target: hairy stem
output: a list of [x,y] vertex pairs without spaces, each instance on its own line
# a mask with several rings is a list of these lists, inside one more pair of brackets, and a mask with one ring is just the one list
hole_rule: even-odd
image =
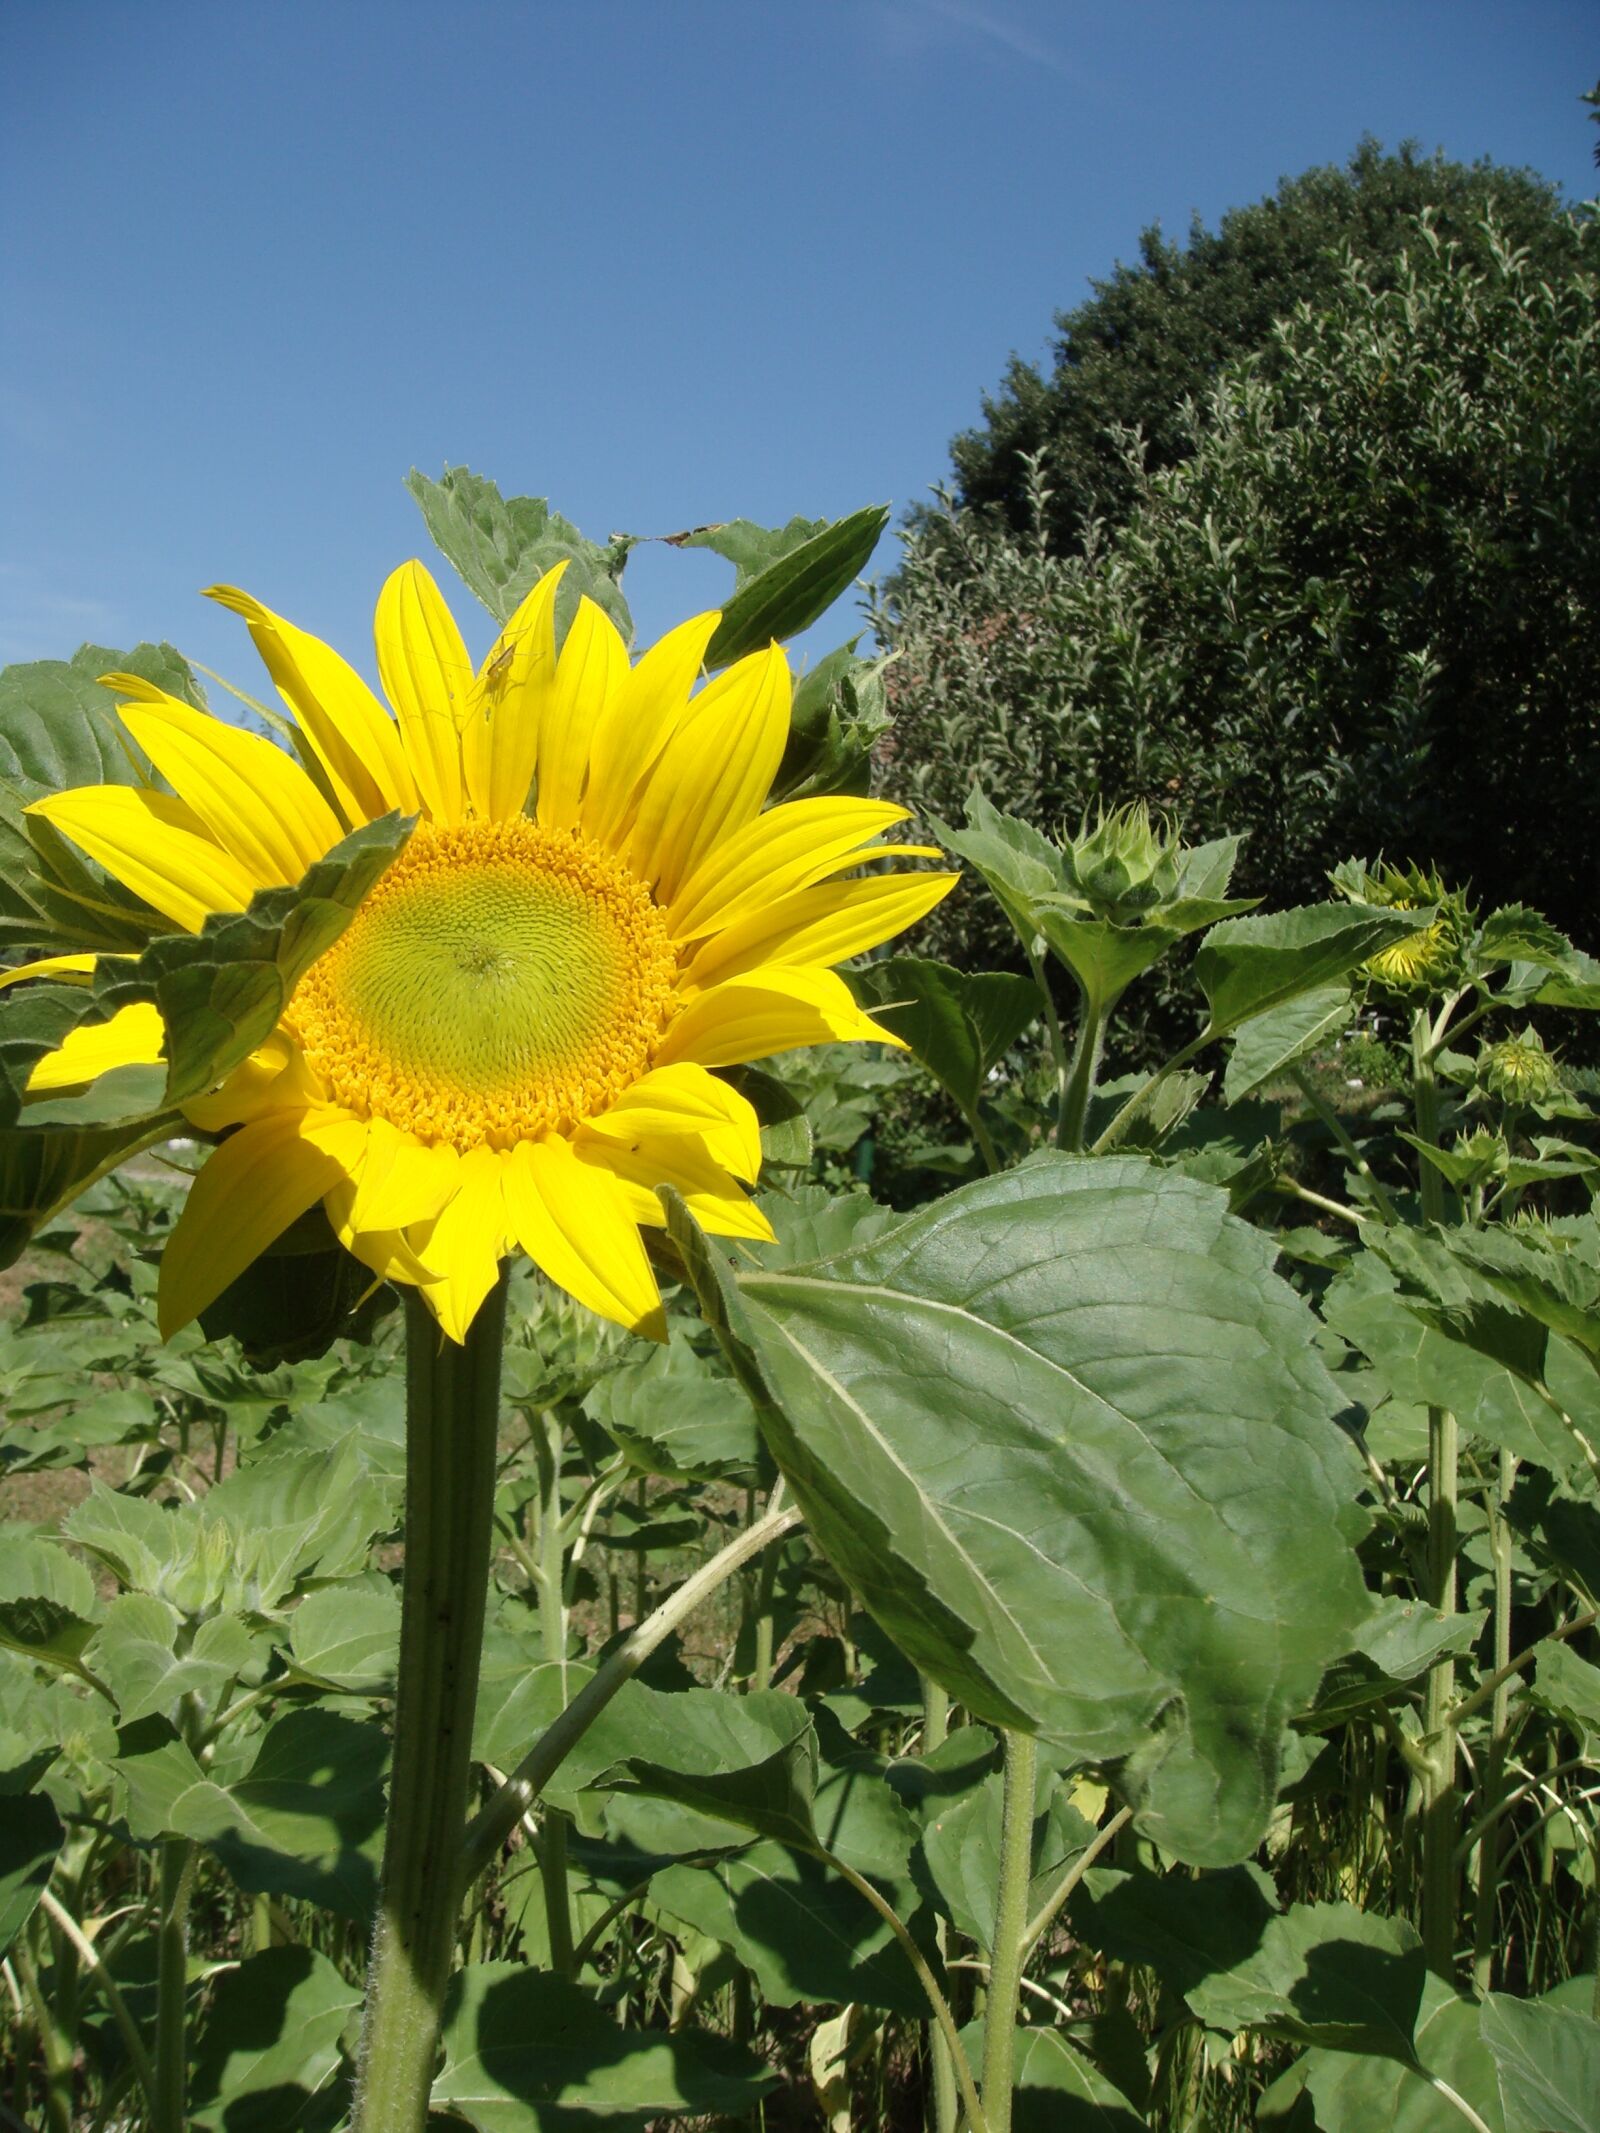
[[191,1840],[172,1838],[163,1843],[160,1854],[157,1939],[157,1985],[155,2089],[151,2115],[152,2133],[183,2133],[186,2126],[188,1909],[195,1867],[195,1846]]
[[364,2014],[354,2119],[356,2133],[423,2133],[462,1890],[460,1844],[468,1800],[471,1740],[491,1556],[500,1374],[506,1295],[504,1270],[459,1347],[445,1338],[415,1291],[407,1297],[407,1476],[405,1554],[393,1765],[378,1918]]
[[990,2133],[1011,2133],[1016,2023],[1022,1975],[1027,1960],[1028,1902],[1032,1863],[1036,1745],[1031,1735],[1006,1732],[1001,1839],[994,1944],[985,2017],[982,2095]]

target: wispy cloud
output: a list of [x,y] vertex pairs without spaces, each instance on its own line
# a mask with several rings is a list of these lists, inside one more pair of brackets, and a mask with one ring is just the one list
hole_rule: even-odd
[[1067,79],[1083,83],[1086,77],[1061,53],[1034,35],[1028,28],[986,8],[971,5],[969,0],[914,0],[918,11],[940,19],[954,28],[987,40],[1030,64],[1045,67]]

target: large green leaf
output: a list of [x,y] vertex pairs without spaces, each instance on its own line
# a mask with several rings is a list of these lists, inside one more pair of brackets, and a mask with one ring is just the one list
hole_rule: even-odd
[[1279,1902],[1266,1874],[1252,1862],[1194,1875],[1176,1870],[1163,1875],[1148,1870],[1092,1869],[1071,1899],[1069,1916],[1079,1939],[1113,1957],[1153,1968],[1174,1991],[1187,1994],[1213,1976],[1231,1971],[1255,1954]]
[[[1373,1405],[1382,1390],[1415,1407],[1448,1406],[1468,1432],[1562,1472],[1579,1462],[1582,1453],[1545,1400],[1530,1386],[1525,1374],[1513,1373],[1493,1356],[1429,1322],[1399,1290],[1397,1278],[1377,1250],[1358,1253],[1326,1293],[1322,1312],[1328,1324],[1373,1364],[1377,1382],[1364,1395]],[[1537,1330],[1538,1361],[1551,1367],[1578,1416],[1600,1422],[1600,1387],[1582,1361]]]
[[309,1593],[290,1617],[290,1653],[298,1672],[322,1684],[368,1693],[388,1687],[394,1680],[398,1656],[400,1605],[397,1589],[387,1580],[374,1573],[359,1581],[329,1583]]
[[32,1915],[54,1867],[65,1831],[53,1802],[39,1793],[5,1797],[0,1803],[0,1958],[8,1952],[13,1940]]
[[1333,1419],[1342,1404],[1313,1347],[1314,1321],[1272,1269],[1272,1241],[1229,1217],[1221,1193],[1130,1157],[1090,1163],[1050,1156],[954,1193],[868,1244],[805,1268],[737,1270],[674,1205],[671,1220],[707,1316],[719,1327],[817,1542],[900,1646],[978,1717],[1037,1729],[1072,1757],[1113,1764],[1161,1845],[1197,1863],[1225,1863],[1254,1849],[1274,1801],[1281,1730],[1352,1638],[1369,1605],[1351,1545],[1364,1527],[1357,1456]]
[[1281,1005],[1244,1021],[1237,1026],[1224,1080],[1224,1097],[1229,1104],[1259,1089],[1342,1031],[1352,1013],[1353,997],[1348,983],[1339,982],[1302,993]]
[[1331,987],[1379,949],[1418,930],[1433,915],[1430,908],[1407,912],[1340,902],[1222,921],[1206,934],[1195,957],[1194,976],[1208,1002],[1210,1034],[1221,1035],[1302,995]]
[[596,2124],[641,2133],[656,2118],[724,2113],[742,2118],[771,2089],[774,2077],[743,2046],[695,2030],[641,2031],[619,2028],[614,2014],[572,1983],[509,1963],[472,1964],[452,1979],[443,2022],[444,2065],[433,2086],[432,2099],[485,2133],[589,2133]]
[[1033,980],[1008,973],[966,973],[931,959],[901,956],[863,966],[851,975],[854,990],[873,1015],[907,1043],[913,1052],[969,1116],[976,1110],[989,1073],[1043,1010],[1043,998]]
[[[736,559],[760,566],[746,571],[723,610],[721,622],[707,649],[706,664],[715,670],[775,641],[783,642],[815,622],[863,571],[888,521],[888,506],[872,506],[832,523],[793,522],[783,535],[770,536],[764,548],[744,534],[736,541]],[[706,528],[683,544],[716,547],[729,554],[721,538],[734,528]],[[784,535],[803,528],[803,536],[791,545]]]
[[1386,1918],[1345,1903],[1297,1904],[1264,1920],[1259,1946],[1230,1970],[1211,1974],[1186,1992],[1191,2008],[1207,2026],[1230,2033],[1254,2028],[1321,2048],[1410,2060],[1426,1970],[1420,1939],[1406,1921]]
[[739,1695],[711,1689],[696,1689],[669,1695],[643,1691],[629,1711],[629,1750],[594,1781],[604,1788],[643,1791],[733,1823],[743,1829],[804,1848],[813,1845],[812,1806],[816,1790],[817,1750],[806,1707],[792,1696],[770,1691]]
[[136,898],[109,882],[47,824],[23,817],[29,801],[83,784],[141,784],[150,770],[114,716],[115,695],[99,684],[101,674],[133,672],[197,706],[204,702],[186,664],[170,645],[140,644],[127,654],[84,644],[69,662],[41,661],[0,671],[0,942],[33,948],[91,947],[109,949],[136,947],[163,923]]
[[[1148,2122],[1125,2096],[1056,2029],[1024,2028],[1017,2031],[1014,2049],[1013,2133],[1143,2133]],[[971,2065],[982,2064],[984,2027],[980,2019],[962,2031],[962,2042]]]
[[855,2002],[915,2017],[926,2016],[927,2001],[910,1963],[885,1922],[863,1896],[820,1860],[768,1840],[728,1855],[675,1865],[655,1873],[650,1897],[663,1911],[733,1948],[756,1979],[764,1998],[776,2005]]
[[361,1997],[325,1956],[304,1945],[267,1948],[226,1969],[217,1980],[193,2050],[187,2122],[210,2133],[276,2133],[301,2124],[310,2101],[330,2087],[340,2068],[339,2037]]
[[128,1828],[141,1840],[171,1834],[205,1842],[244,1890],[296,1896],[360,1921],[370,1917],[377,1893],[377,1859],[381,1843],[386,1739],[378,1728],[314,1708],[290,1712],[268,1726],[243,1773],[228,1780],[202,1770],[184,1743],[174,1738],[121,1755],[113,1765],[126,1784]]
[[628,548],[625,542],[603,548],[588,540],[542,498],[502,497],[495,483],[462,467],[446,468],[442,481],[434,482],[413,469],[405,483],[421,510],[430,535],[469,588],[500,623],[508,623],[529,591],[558,562],[569,565],[558,596],[557,627],[563,630],[582,595],[591,598],[609,614],[627,642],[633,639],[632,621],[617,579]]
[[1496,2083],[1494,2060],[1480,2035],[1479,2009],[1428,1973],[1423,1982],[1421,2009],[1415,2031],[1416,2065],[1385,2056],[1312,2049],[1305,2057],[1306,2083],[1315,2106],[1315,2126],[1324,2133],[1460,2133],[1467,2123],[1457,2105],[1430,2083],[1430,2073],[1464,2099],[1492,2133],[1508,2133]]
[[747,1399],[731,1378],[713,1370],[680,1333],[636,1363],[631,1361],[601,1379],[584,1400],[585,1412],[602,1426],[639,1470],[672,1478],[707,1479],[754,1472],[762,1451]]
[[1491,1993],[1484,2001],[1480,2017],[1480,2032],[1495,2061],[1508,2133],[1593,2133],[1600,2104],[1600,2025],[1587,2010]]

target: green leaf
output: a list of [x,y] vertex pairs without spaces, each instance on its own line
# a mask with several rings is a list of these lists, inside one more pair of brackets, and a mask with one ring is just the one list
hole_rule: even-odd
[[644,1690],[630,1703],[628,1730],[630,1750],[593,1781],[602,1788],[640,1791],[665,1798],[750,1831],[805,1848],[815,1844],[811,1808],[816,1789],[817,1749],[806,1707],[796,1698],[773,1690],[740,1695],[710,1688],[666,1694]]
[[0,1270],[14,1264],[34,1235],[62,1213],[79,1195],[129,1157],[171,1133],[179,1123],[175,1115],[163,1114],[114,1128],[87,1130],[30,1126],[0,1130]]
[[764,1998],[775,2005],[854,2002],[923,2018],[928,2004],[913,1969],[889,1927],[860,1894],[820,1860],[769,1840],[726,1856],[669,1867],[654,1875],[650,1897],[663,1911],[732,1948],[755,1977]]
[[809,520],[796,515],[781,528],[766,528],[746,518],[709,524],[664,537],[666,545],[682,549],[707,549],[735,564],[735,591],[742,590],[747,583],[829,529],[831,522],[825,519]]
[[[1501,1361],[1420,1314],[1413,1299],[1400,1295],[1394,1272],[1384,1264],[1388,1247],[1359,1253],[1324,1295],[1323,1314],[1328,1324],[1373,1364],[1380,1387],[1412,1406],[1448,1405],[1466,1431],[1562,1472],[1580,1462],[1581,1452],[1549,1407],[1520,1374],[1509,1371]],[[1600,1387],[1590,1387],[1584,1365],[1565,1373],[1540,1334],[1538,1344],[1543,1360],[1552,1360],[1580,1415],[1600,1401]]]
[[1480,2032],[1495,2061],[1508,2133],[1594,2133],[1596,2101],[1600,2098],[1600,2024],[1587,2012],[1490,1992],[1480,2013]]
[[376,1900],[387,1742],[381,1730],[323,1709],[290,1711],[267,1727],[245,1772],[228,1782],[202,1771],[187,1747],[174,1737],[159,1747],[121,1755],[112,1764],[127,1786],[129,1829],[140,1841],[171,1834],[206,1843],[244,1891],[296,1896],[362,1922],[370,1918]]
[[135,948],[167,923],[118,885],[108,881],[49,825],[22,815],[25,805],[50,793],[86,784],[141,784],[149,779],[149,768],[114,715],[115,698],[97,679],[106,672],[135,672],[199,707],[204,701],[186,665],[170,645],[141,644],[126,654],[86,644],[67,662],[45,660],[0,671],[0,941],[30,948]]
[[[888,506],[873,506],[831,524],[821,522],[791,546],[785,534],[804,522],[793,522],[783,535],[769,536],[764,553],[771,559],[744,575],[722,612],[722,619],[706,651],[706,665],[713,670],[799,633],[819,618],[864,570],[888,521]],[[764,551],[746,535],[736,535],[738,552],[754,565]],[[718,537],[733,529],[701,529],[707,538],[690,537],[686,545],[718,546]],[[761,531],[741,521],[751,535]]]
[[1041,912],[1047,899],[1068,893],[1071,883],[1060,850],[1034,826],[997,810],[980,789],[967,802],[967,827],[958,830],[930,815],[931,826],[943,843],[978,872],[1004,909],[1025,948],[1031,950],[1043,931]]
[[1297,1904],[1265,1920],[1258,1948],[1231,1970],[1210,1975],[1185,1994],[1193,2011],[1207,2026],[1226,2032],[1255,2029],[1325,2049],[1409,2059],[1426,1970],[1420,1939],[1409,1923],[1363,1911],[1348,1903]]
[[[1394,2058],[1313,2049],[1302,2062],[1320,2133],[1455,2133],[1463,2133],[1465,2121],[1456,2105],[1431,2086],[1424,2073]],[[1420,2015],[1416,2023],[1415,2046],[1420,2066],[1442,2079],[1466,2101],[1494,2133],[1507,2133],[1498,2093],[1494,2062],[1479,2033],[1479,2009],[1430,1974],[1424,1977]]]
[[851,975],[852,986],[864,1006],[905,1042],[969,1117],[977,1109],[988,1075],[1043,1010],[1043,1000],[1032,979],[1004,973],[969,974],[929,959],[902,956],[865,965]]
[[231,1683],[254,1665],[256,1644],[245,1624],[235,1615],[217,1614],[200,1623],[184,1650],[184,1623],[176,1608],[148,1592],[128,1592],[113,1600],[86,1656],[88,1665],[116,1697],[120,1724],[127,1725],[157,1713],[176,1721],[176,1705],[192,1694],[203,1708],[212,1709]]
[[[1148,2122],[1125,2096],[1056,2029],[1019,2028],[1015,2041],[1013,2118],[1014,2133],[1143,2133]],[[984,2025],[979,2019],[962,2031],[962,2044],[972,2065],[982,2064]]]
[[642,1361],[628,1363],[599,1381],[584,1400],[584,1411],[608,1433],[638,1471],[673,1478],[705,1480],[755,1472],[761,1457],[760,1439],[746,1398],[731,1378],[714,1370],[678,1331],[665,1347],[653,1347]]
[[49,1880],[65,1834],[55,1805],[43,1794],[31,1793],[7,1798],[0,1809],[0,1957],[4,1956],[32,1915]]
[[743,2117],[773,2087],[774,2077],[743,2046],[692,2029],[637,2031],[618,2027],[614,2013],[572,1983],[509,1963],[472,1964],[452,1978],[443,2019],[444,2065],[432,2088],[432,2104],[449,2108],[483,2133],[584,2133],[601,2121],[621,2133],[644,2133],[651,2121],[665,2116],[724,2114]]
[[671,1223],[707,1318],[720,1332],[818,1544],[899,1645],[977,1717],[1035,1728],[1072,1758],[1116,1762],[1153,1838],[1194,1863],[1225,1863],[1254,1849],[1274,1801],[1279,1737],[1369,1609],[1350,1543],[1364,1527],[1357,1456],[1333,1419],[1342,1402],[1314,1352],[1310,1314],[1272,1270],[1273,1242],[1226,1215],[1223,1195],[1130,1157],[1087,1163],[1051,1156],[956,1192],[865,1245],[804,1269],[738,1272],[674,1206]]
[[55,1600],[41,1597],[21,1597],[0,1602],[0,1649],[15,1651],[32,1662],[81,1673],[83,1651],[95,1632],[95,1624]]
[[293,886],[258,891],[243,913],[213,913],[198,934],[170,934],[152,943],[139,961],[139,982],[160,1008],[167,1029],[167,1103],[177,1104],[212,1088],[270,1035],[302,974],[338,939],[363,900],[404,845],[413,824],[392,813],[351,832]]
[[631,617],[617,580],[628,549],[625,543],[603,548],[588,540],[542,498],[502,497],[495,483],[462,467],[446,468],[442,481],[434,482],[413,469],[405,485],[420,507],[430,535],[469,588],[500,624],[510,621],[526,595],[546,572],[564,560],[569,565],[557,599],[557,635],[563,635],[581,596],[587,596],[605,610],[629,644],[634,636]]
[[873,748],[891,724],[884,678],[888,659],[856,659],[853,640],[825,656],[798,679],[793,697],[789,736],[772,791],[774,801],[823,796],[838,793],[865,794],[871,786]]
[[371,1270],[337,1243],[319,1205],[303,1220],[329,1240],[325,1250],[297,1251],[287,1236],[260,1256],[199,1314],[199,1327],[208,1341],[234,1338],[251,1366],[265,1370],[322,1357],[336,1340],[364,1341],[370,1337],[373,1325],[394,1302],[394,1291],[374,1282]]
[[1348,983],[1317,987],[1261,1015],[1250,1017],[1236,1028],[1224,1081],[1224,1097],[1229,1104],[1258,1090],[1341,1031],[1348,1022],[1354,1004]]
[[1153,1968],[1172,1989],[1184,1995],[1245,1962],[1259,1949],[1265,1929],[1279,1908],[1277,1895],[1265,1873],[1251,1862],[1195,1875],[1179,1872],[1162,1875],[1146,1870],[1092,1869],[1070,1900],[1069,1915],[1079,1938],[1114,1958]]
[[1584,1741],[1587,1754],[1600,1739],[1600,1668],[1578,1655],[1565,1640],[1546,1639],[1538,1645],[1532,1693],[1534,1703],[1564,1719]]
[[1195,957],[1194,976],[1208,1002],[1210,1034],[1221,1035],[1313,991],[1326,990],[1385,945],[1414,933],[1431,920],[1431,907],[1406,912],[1341,902],[1222,921],[1206,934]]
[[394,1680],[398,1654],[400,1602],[393,1584],[375,1575],[359,1583],[335,1582],[311,1592],[290,1616],[290,1654],[301,1675],[326,1685],[362,1692],[386,1689]]
[[331,2085],[340,2068],[339,2037],[361,1998],[324,1956],[305,1945],[270,1947],[224,1970],[216,1982],[194,2047],[188,2104],[188,2122],[206,2133],[276,2133],[301,2124],[309,2102]]

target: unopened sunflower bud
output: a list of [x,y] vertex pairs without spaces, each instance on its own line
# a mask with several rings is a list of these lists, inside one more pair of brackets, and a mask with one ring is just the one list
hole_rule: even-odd
[[1529,1026],[1519,1034],[1483,1047],[1476,1064],[1476,1079],[1480,1087],[1509,1104],[1535,1104],[1546,1100],[1558,1092],[1562,1081],[1557,1061],[1546,1049],[1537,1030]]

